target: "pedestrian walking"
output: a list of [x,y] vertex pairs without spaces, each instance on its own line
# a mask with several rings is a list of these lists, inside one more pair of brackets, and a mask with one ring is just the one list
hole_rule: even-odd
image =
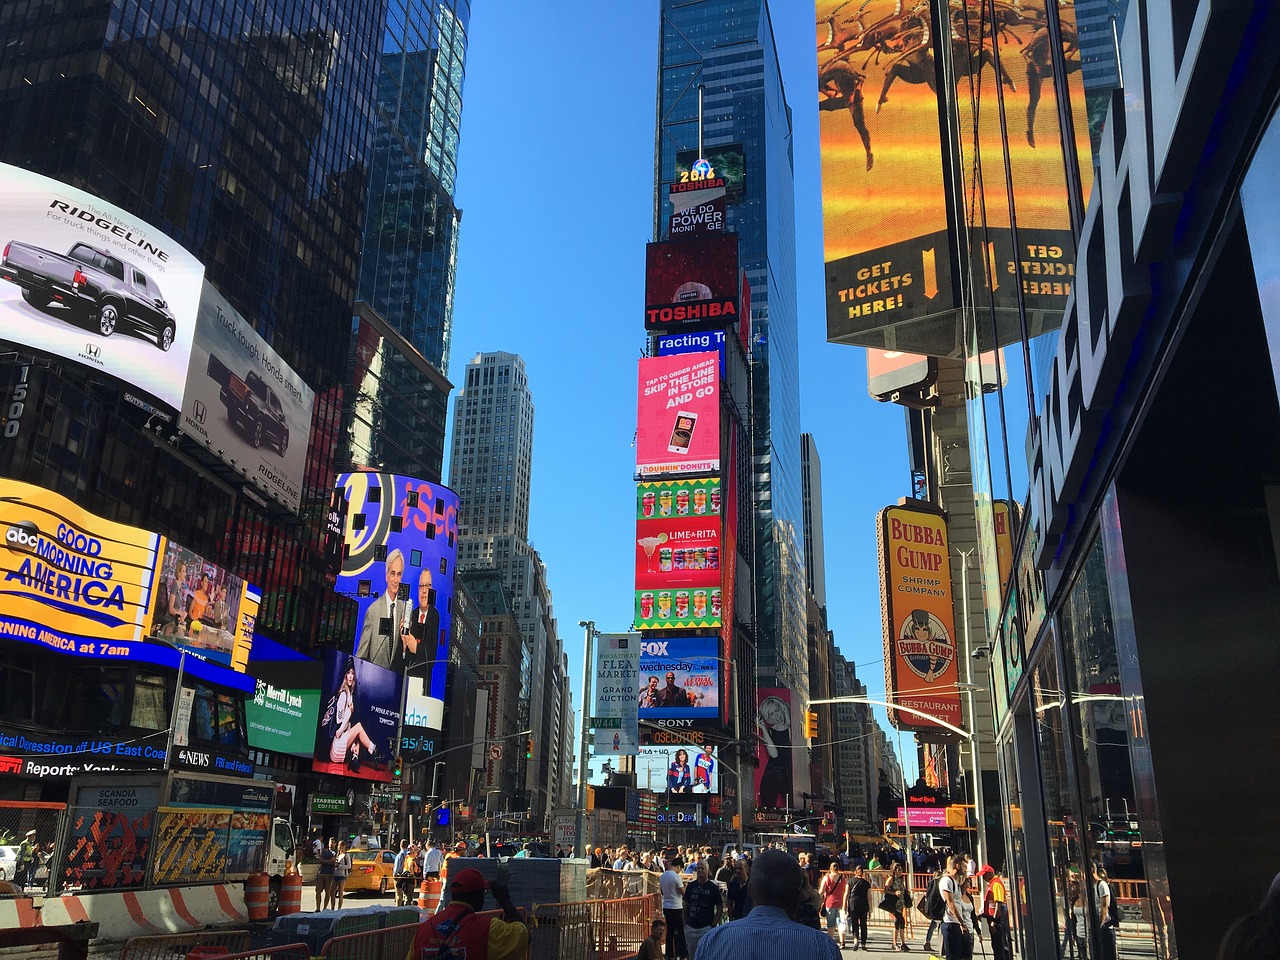
[[718,885],[709,878],[708,865],[704,862],[697,862],[694,881],[686,885],[683,897],[683,916],[685,927],[685,941],[690,960],[696,960],[699,943],[707,932],[721,922],[723,909],[721,891]]
[[990,935],[993,960],[1012,960],[1012,938],[1008,902],[1008,891],[1000,872],[994,869],[989,863],[980,868],[979,875],[987,884],[983,899],[982,915],[987,923]]
[[822,906],[826,919],[827,933],[839,942],[842,950],[845,946],[847,921],[843,915],[844,904],[847,893],[847,883],[845,877],[839,872],[839,861],[833,859],[821,881],[818,892],[822,900]]
[[906,886],[900,862],[894,861],[882,889],[881,908],[890,913],[894,919],[892,950],[904,952],[910,951],[906,943],[905,920]]
[[1095,902],[1098,932],[1098,960],[1116,960],[1117,952],[1116,932],[1119,922],[1115,901],[1108,879],[1107,871],[1096,861],[1091,864],[1092,879],[1094,884]]
[[352,868],[352,862],[347,841],[340,841],[337,846],[337,853],[334,863],[334,874],[330,899],[334,909],[343,909],[345,885]]
[[444,853],[438,846],[434,837],[428,837],[425,851],[422,856],[422,874],[424,878],[433,879],[439,879],[444,863]]
[[690,960],[685,940],[683,910],[684,906],[683,895],[686,888],[679,872],[684,863],[683,858],[678,854],[668,860],[667,870],[659,878],[663,914],[667,925],[666,960]]
[[867,948],[869,905],[869,900],[871,885],[866,875],[866,869],[861,863],[854,866],[852,878],[848,881],[845,908],[854,950],[861,948],[864,952]]
[[326,909],[331,900],[332,885],[335,873],[336,849],[336,841],[333,837],[322,844],[318,857],[319,865],[316,880],[316,912]]
[[698,949],[697,960],[834,960],[840,957],[839,948],[827,934],[792,921],[792,917],[799,906],[803,884],[803,873],[796,859],[784,851],[766,850],[754,859],[750,879],[750,896],[755,905],[750,914],[742,920],[715,927],[703,936]]
[[412,901],[413,868],[414,856],[408,839],[401,839],[400,848],[393,861],[393,876],[395,883],[397,906],[404,906]]
[[935,869],[933,877],[925,892],[920,910],[928,919],[929,923],[924,940],[924,950],[929,953],[932,949],[932,936],[939,929],[941,921],[943,908],[943,902],[938,889],[939,882],[943,874],[941,869]]
[[969,946],[965,935],[966,929],[963,917],[962,894],[959,879],[963,870],[963,864],[960,858],[953,856],[948,858],[943,877],[939,880],[939,890],[944,900],[944,912],[941,923],[942,951],[947,960],[965,960]]
[[[464,957],[468,960],[514,960],[527,954],[530,940],[529,928],[512,901],[508,888],[499,882],[488,882],[475,868],[465,868],[450,881],[450,904],[419,926],[408,954],[412,958],[449,956]],[[487,889],[504,912],[502,918],[478,915],[484,904]]]

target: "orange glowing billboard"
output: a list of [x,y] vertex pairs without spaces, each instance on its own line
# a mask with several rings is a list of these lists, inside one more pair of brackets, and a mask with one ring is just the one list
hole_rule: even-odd
[[[1073,280],[1075,256],[1068,214],[1064,159],[1050,61],[1045,0],[987,4],[905,4],[897,0],[820,0],[816,4],[819,114],[822,168],[828,340],[929,355],[958,355],[961,349],[954,277],[967,268],[955,258],[971,257],[979,297],[992,299],[997,309],[996,341],[984,338],[984,350],[1020,337],[1016,314],[1019,283],[1025,293],[1032,335],[1057,325]],[[1091,158],[1074,18],[1070,5],[1059,5],[1069,93],[1086,192]],[[955,89],[936,91],[935,55],[948,52],[934,21],[948,25]],[[1013,201],[1010,205],[1002,129],[1006,132]],[[943,151],[942,131],[956,130],[956,144]],[[1016,250],[1010,212],[1017,222]]]
[[958,727],[962,719],[958,682],[957,651],[948,538],[945,519],[939,511],[922,502],[912,501],[883,509],[878,516],[878,538],[883,576],[881,587],[887,697],[888,701],[919,713],[891,709],[887,712],[891,723],[900,730],[935,731],[946,728],[941,722]]

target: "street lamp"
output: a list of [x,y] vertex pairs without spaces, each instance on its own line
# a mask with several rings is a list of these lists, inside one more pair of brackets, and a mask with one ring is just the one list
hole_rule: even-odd
[[[978,742],[976,736],[969,739],[969,749],[973,781],[973,799],[975,807],[975,824],[976,830],[975,843],[977,860],[980,865],[986,863],[985,813],[983,808],[982,775],[979,762]],[[970,620],[968,582],[968,560],[973,550],[965,551],[957,550],[961,558],[961,574],[964,640],[966,653],[970,652]],[[977,730],[975,695],[976,689],[972,682],[972,655],[963,656],[965,667],[965,685],[970,725]]]
[[[433,659],[433,660],[407,664],[402,669],[402,695],[395,742],[396,757],[401,755],[403,746],[404,716],[407,710],[408,700],[408,681],[410,673],[423,667],[430,667],[440,663],[452,663],[453,659]],[[404,775],[410,771],[406,770],[401,773],[401,797],[397,820],[397,826],[400,837],[406,835],[409,830],[409,786],[413,777]]]
[[584,823],[587,800],[588,755],[589,697],[591,682],[592,643],[599,634],[594,621],[582,620],[577,624],[584,629],[584,657],[581,698],[580,749],[578,767],[578,795],[575,816],[575,850],[579,856],[585,856]]

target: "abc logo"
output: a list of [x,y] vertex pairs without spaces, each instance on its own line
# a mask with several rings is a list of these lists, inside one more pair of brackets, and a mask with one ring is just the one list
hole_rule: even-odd
[[39,541],[40,531],[33,521],[22,521],[8,526],[5,539],[9,549],[34,551]]

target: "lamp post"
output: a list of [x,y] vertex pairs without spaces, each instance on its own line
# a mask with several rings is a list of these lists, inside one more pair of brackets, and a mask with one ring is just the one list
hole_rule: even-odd
[[[401,756],[403,743],[404,719],[408,703],[408,681],[410,673],[422,667],[430,667],[436,664],[455,662],[450,659],[433,659],[433,660],[405,665],[402,671],[402,694],[395,741],[395,756]],[[400,837],[409,833],[409,800],[411,777],[409,769],[404,769],[401,775],[401,797],[398,814],[397,825]]]
[[[966,694],[970,725],[976,732],[975,694],[976,688],[972,682],[972,658],[970,642],[970,618],[968,584],[968,560],[973,550],[965,551],[957,550],[961,558],[962,611],[963,615],[965,679]],[[985,819],[983,805],[982,778],[979,762],[977,736],[969,738],[969,749],[972,772],[973,789],[972,794],[975,807],[975,851],[977,860],[980,865],[987,862],[986,853]]]
[[585,851],[584,829],[587,798],[587,788],[589,709],[589,698],[591,683],[592,645],[599,633],[596,629],[594,621],[583,620],[578,623],[584,630],[584,657],[581,698],[580,747],[578,767],[578,794],[575,815],[575,849],[581,856]]

